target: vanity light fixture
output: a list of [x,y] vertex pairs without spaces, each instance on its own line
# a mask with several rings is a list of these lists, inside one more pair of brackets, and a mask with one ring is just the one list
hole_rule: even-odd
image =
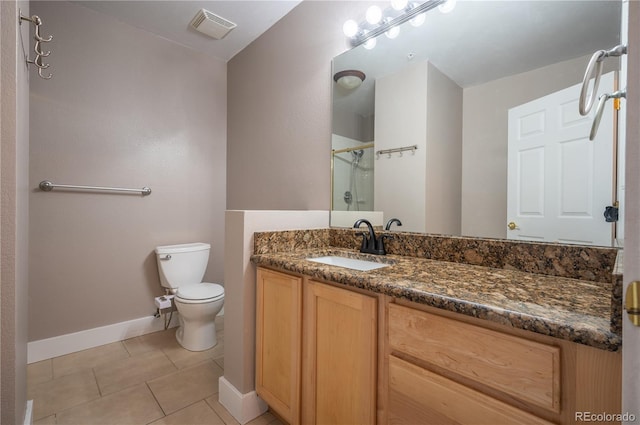
[[408,0],[392,0],[391,3],[391,7],[395,10],[400,11],[404,10],[407,6],[408,4]]
[[368,8],[366,12],[366,19],[369,24],[374,25],[378,24],[381,22],[382,18],[382,11],[379,6],[373,5]]
[[376,45],[377,44],[377,40],[374,36],[374,38],[370,38],[365,41],[363,45],[364,48],[368,50],[369,50],[373,49]]
[[348,20],[343,26],[343,31],[350,40],[353,48],[365,43],[365,48],[372,49],[375,45],[375,38],[379,35],[386,33],[390,38],[394,38],[399,30],[399,25],[407,21],[412,21],[413,26],[418,21],[424,22],[425,18],[424,13],[434,8],[445,4],[451,2],[455,4],[455,0],[429,0],[419,3],[410,3],[406,0],[391,0],[391,6],[383,10],[374,5],[368,8],[366,12],[366,19],[359,24],[354,20]]
[[443,4],[438,7],[438,8],[441,13],[445,14],[449,13],[455,8],[457,0],[448,0]]
[[[385,32],[385,34],[389,39],[393,39],[395,38],[399,35],[400,31],[400,27],[397,25],[395,25],[391,27]],[[386,18],[386,20],[390,20],[390,18]]]
[[354,70],[344,70],[336,73],[333,78],[336,83],[342,87],[348,90],[352,90],[360,86],[366,77],[362,71]]
[[346,36],[350,38],[351,38],[357,35],[359,30],[358,23],[354,20],[348,20],[344,23],[343,27],[343,31]]
[[422,13],[409,20],[409,23],[414,27],[419,27],[424,24],[424,23],[426,20],[426,14],[424,13]]

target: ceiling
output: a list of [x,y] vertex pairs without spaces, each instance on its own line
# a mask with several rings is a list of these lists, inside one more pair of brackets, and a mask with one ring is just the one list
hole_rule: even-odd
[[[117,20],[202,52],[226,62],[266,31],[302,1],[300,0],[251,1],[247,0],[223,1],[193,1],[187,0],[175,1],[72,1],[81,5],[117,19]],[[211,38],[191,28],[189,24],[198,11],[203,8],[238,25],[227,36],[219,40]]]

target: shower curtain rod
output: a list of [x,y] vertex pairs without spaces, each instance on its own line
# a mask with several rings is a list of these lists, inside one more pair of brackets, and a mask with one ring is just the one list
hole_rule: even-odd
[[374,143],[369,143],[357,147],[353,147],[340,149],[336,150],[332,150],[332,155],[359,150],[370,148],[374,148]]

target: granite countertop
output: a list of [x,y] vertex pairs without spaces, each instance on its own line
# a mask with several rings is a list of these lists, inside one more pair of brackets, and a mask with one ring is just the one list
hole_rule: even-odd
[[[612,295],[611,286],[584,280],[531,273],[519,271],[396,255],[381,256],[362,254],[355,250],[330,247],[256,254],[250,258],[257,265],[275,268],[411,301],[574,342],[616,352],[621,347],[621,336],[611,330],[611,305]],[[313,262],[305,258],[338,255],[389,263],[390,266],[370,271],[360,271]]]

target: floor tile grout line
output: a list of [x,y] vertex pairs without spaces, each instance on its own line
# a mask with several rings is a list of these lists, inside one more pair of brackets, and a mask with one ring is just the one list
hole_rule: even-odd
[[177,370],[181,370],[180,368],[171,358],[166,352],[165,349],[167,348],[161,348],[162,353],[165,355],[176,369]]
[[[144,383],[147,388],[152,395],[155,401],[164,415],[164,417],[165,417],[169,416],[167,414],[160,403],[155,394],[149,385],[148,381],[144,382]],[[159,419],[156,419],[153,421],[157,420]]]
[[175,369],[166,374],[162,375],[163,376],[179,371],[180,369],[172,360],[167,354],[164,350],[164,348],[159,351],[164,355],[164,356],[171,364]]
[[96,375],[95,367],[93,367],[91,368],[92,372],[100,397],[101,398],[103,397],[103,393],[98,382],[97,373]]
[[124,340],[119,340],[121,341],[118,341],[124,350],[128,355],[128,357],[132,357],[131,353],[130,353],[126,347],[125,343],[124,345]]

